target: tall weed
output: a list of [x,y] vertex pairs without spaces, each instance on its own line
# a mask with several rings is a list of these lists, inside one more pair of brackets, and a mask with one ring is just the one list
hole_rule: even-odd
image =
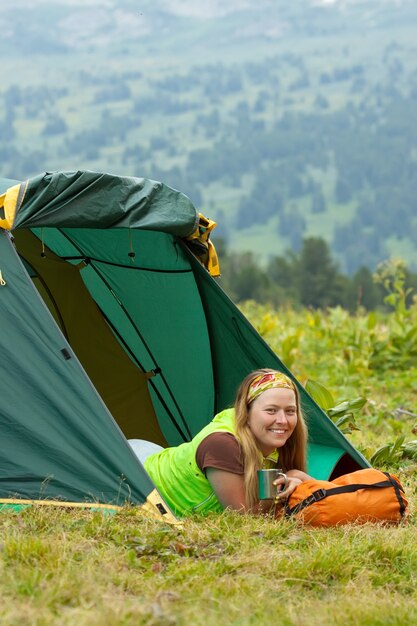
[[391,259],[380,264],[374,275],[375,282],[381,284],[387,292],[384,302],[392,309],[393,313],[390,318],[390,322],[383,336],[379,338],[373,335],[373,349],[370,362],[371,368],[385,371],[391,368],[406,370],[416,362],[417,356],[417,306],[415,301],[411,307],[407,307],[407,299],[413,290],[405,288],[406,272],[405,262],[398,259]]

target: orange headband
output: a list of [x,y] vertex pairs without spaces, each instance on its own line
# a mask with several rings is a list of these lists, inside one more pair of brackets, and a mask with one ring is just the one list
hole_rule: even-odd
[[275,388],[287,388],[295,391],[295,386],[291,379],[281,372],[269,372],[257,376],[252,382],[248,390],[247,399],[248,404],[254,400],[262,393],[268,389]]

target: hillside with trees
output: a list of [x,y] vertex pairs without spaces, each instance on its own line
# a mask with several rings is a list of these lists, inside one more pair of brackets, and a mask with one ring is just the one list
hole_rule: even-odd
[[386,275],[400,275],[402,282],[401,290],[406,308],[412,306],[417,292],[417,273],[410,271],[402,259],[389,259],[378,264],[374,272],[364,265],[360,267],[351,275],[344,274],[333,257],[325,240],[317,237],[304,238],[298,254],[290,250],[284,255],[271,257],[265,266],[253,252],[231,252],[223,240],[218,241],[217,249],[221,260],[221,276],[219,280],[221,286],[234,301],[241,303],[249,300],[273,307],[291,307],[299,310],[303,308],[324,310],[328,308],[341,307],[353,313],[359,309],[370,311],[376,310],[387,311],[385,282],[382,277]]
[[159,179],[187,194],[201,211],[218,222],[216,236],[225,240],[229,250],[240,253],[250,250],[262,268],[288,250],[300,255],[305,239],[323,238],[343,274],[352,277],[364,266],[373,272],[378,263],[391,256],[402,256],[412,272],[416,270],[415,242],[417,234],[417,132],[413,117],[417,99],[417,67],[413,25],[417,16],[417,7],[413,1],[316,2],[305,0],[297,3],[263,0],[254,7],[250,3],[235,1],[223,6],[215,2],[204,10],[187,1],[145,1],[139,9],[132,0],[81,3],[20,0],[17,6],[2,5],[0,19],[8,27],[3,29],[0,95],[0,176],[21,179],[54,169],[87,169]]

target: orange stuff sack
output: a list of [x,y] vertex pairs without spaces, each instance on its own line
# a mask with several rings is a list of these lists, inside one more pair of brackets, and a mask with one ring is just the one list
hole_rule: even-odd
[[408,503],[404,495],[403,487],[395,476],[375,469],[370,468],[353,472],[339,477],[332,481],[309,480],[300,484],[291,495],[283,513],[310,525],[318,527],[334,526],[349,523],[384,522],[391,523],[398,523],[408,515]]

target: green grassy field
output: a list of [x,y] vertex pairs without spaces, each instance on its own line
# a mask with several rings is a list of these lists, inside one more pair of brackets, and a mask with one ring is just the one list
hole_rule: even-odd
[[230,513],[202,520],[188,519],[181,529],[169,527],[128,510],[114,517],[105,517],[101,514],[37,509],[19,515],[5,514],[0,517],[3,540],[0,620],[4,626],[56,624],[86,626],[195,624],[232,625],[278,624],[308,626],[359,625],[414,625],[417,617],[416,571],[417,567],[417,528],[414,522],[402,527],[388,528],[371,525],[309,530],[290,522],[245,517]]

